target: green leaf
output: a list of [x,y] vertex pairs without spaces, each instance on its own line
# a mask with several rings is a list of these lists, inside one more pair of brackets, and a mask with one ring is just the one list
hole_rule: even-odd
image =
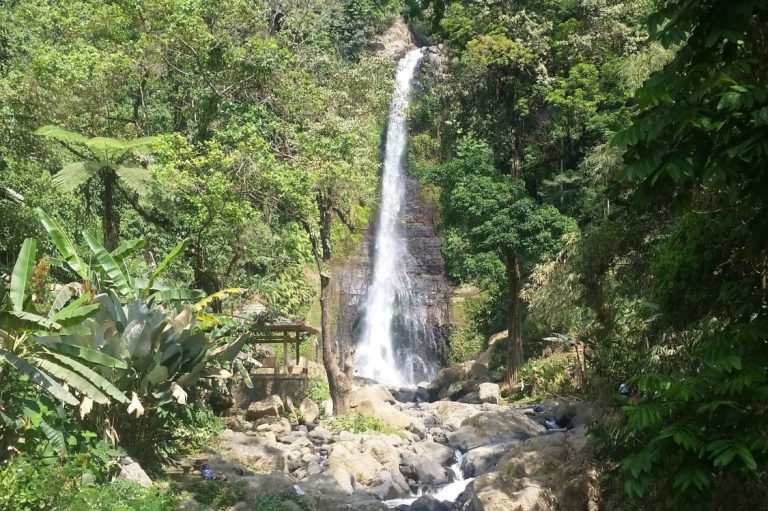
[[89,280],[88,269],[82,262],[78,256],[74,245],[71,240],[67,237],[66,232],[57,221],[48,216],[41,208],[36,208],[35,211],[37,215],[63,259],[72,270],[84,280]]
[[66,455],[67,451],[67,445],[63,433],[59,430],[49,425],[46,421],[41,419],[40,424],[41,429],[52,446],[58,451],[60,455]]
[[214,359],[225,362],[231,362],[237,355],[248,340],[248,336],[243,335],[231,343],[220,347],[208,353],[207,359],[212,360]]
[[169,267],[176,258],[182,253],[186,246],[188,240],[185,239],[178,243],[160,263],[153,273],[144,289],[145,292],[152,288],[154,281],[162,275]]
[[150,186],[152,182],[152,174],[150,170],[138,164],[131,162],[115,167],[115,171],[119,177],[122,184],[140,196],[146,195],[150,190]]
[[138,250],[144,247],[146,243],[146,239],[139,239],[131,240],[122,242],[111,254],[114,260],[119,264],[132,255]]
[[26,323],[30,323],[36,327],[51,330],[60,330],[63,326],[57,322],[45,317],[33,313],[22,311],[8,311],[8,314]]
[[88,141],[88,138],[75,132],[51,125],[45,125],[34,132],[38,135],[48,137],[60,141],[77,143],[85,145]]
[[60,323],[64,326],[72,326],[97,313],[100,307],[100,303],[95,303],[87,305],[82,305],[90,299],[90,294],[85,294],[67,306],[56,313],[53,318],[56,321]]
[[96,257],[101,267],[108,276],[121,296],[126,297],[133,294],[133,290],[124,274],[117,263],[111,255],[101,244],[96,238],[87,231],[83,231],[83,235],[87,243]]
[[45,346],[55,352],[79,358],[83,360],[109,368],[122,369],[127,369],[127,364],[123,361],[107,355],[99,351],[89,348],[58,341],[51,337],[36,337],[35,340],[40,344]]
[[74,406],[79,403],[78,399],[65,389],[64,387],[54,380],[47,374],[25,360],[20,358],[6,350],[0,348],[0,359],[4,360],[18,371],[28,376],[32,382],[45,390],[54,397],[66,403]]
[[175,289],[170,289],[156,292],[150,297],[150,301],[163,302],[186,301],[195,301],[199,300],[205,296],[205,292],[200,290],[194,290],[179,288]]
[[[35,365],[44,370],[54,377],[62,381],[99,404],[109,404],[109,398],[99,389],[82,375],[56,362],[38,356],[35,360]],[[54,355],[55,358],[67,358],[60,355]]]
[[245,368],[241,361],[238,358],[234,363],[237,370],[239,374],[243,380],[247,388],[252,389],[253,387],[253,383],[248,372]]
[[16,261],[12,274],[10,286],[10,298],[14,311],[22,311],[26,297],[26,289],[31,279],[35,264],[36,248],[36,240],[27,237],[24,241]]
[[99,164],[91,161],[85,162],[76,162],[68,164],[58,171],[53,178],[54,185],[62,192],[70,193],[74,191],[80,186],[87,182],[91,178],[96,175],[100,168]]
[[[119,402],[128,404],[129,400],[121,391],[105,378],[88,367],[77,361],[69,357],[55,353],[50,353],[50,356],[65,364],[85,377],[92,384],[97,387],[113,399]],[[99,402],[90,395],[95,402]]]
[[55,314],[60,310],[71,300],[74,295],[74,291],[71,285],[65,285],[59,292],[56,296],[52,305],[49,311],[48,317],[52,319]]

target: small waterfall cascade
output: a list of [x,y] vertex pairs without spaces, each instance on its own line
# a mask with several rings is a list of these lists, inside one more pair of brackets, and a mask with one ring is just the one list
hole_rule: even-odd
[[408,136],[407,125],[407,113],[413,77],[423,56],[423,49],[413,49],[400,60],[396,73],[395,88],[391,102],[387,130],[378,227],[376,233],[371,279],[363,307],[362,329],[358,339],[355,363],[357,374],[383,383],[397,385],[416,383],[434,377],[438,362],[429,358],[429,344],[435,344],[428,326],[427,309],[413,290],[412,282],[415,276],[408,273],[408,261],[413,260],[402,226],[408,186],[408,180],[404,159]]
[[[456,501],[461,494],[466,488],[475,478],[465,479],[461,470],[461,466],[464,456],[460,451],[456,450],[454,454],[454,462],[449,468],[453,476],[453,481],[438,488],[433,488],[431,492],[426,493],[432,495],[436,500],[448,503],[452,503]],[[393,508],[403,505],[409,505],[425,494],[424,488],[418,488],[420,489],[409,497],[398,499],[394,499],[383,501],[389,508]]]

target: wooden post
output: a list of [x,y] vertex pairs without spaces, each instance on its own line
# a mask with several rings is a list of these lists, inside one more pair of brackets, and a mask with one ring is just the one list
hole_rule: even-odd
[[300,360],[300,333],[296,332],[295,336],[296,344],[296,364],[298,367]]
[[288,332],[284,330],[283,335],[283,362],[285,373],[288,374],[288,350],[287,346],[288,342]]

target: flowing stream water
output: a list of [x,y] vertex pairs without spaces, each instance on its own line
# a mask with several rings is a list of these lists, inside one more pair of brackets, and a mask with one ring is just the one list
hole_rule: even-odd
[[[454,455],[454,464],[449,467],[453,476],[453,482],[435,489],[433,493],[429,493],[437,500],[445,502],[455,502],[459,495],[464,491],[468,484],[472,482],[474,478],[465,479],[460,467],[463,459],[462,453],[457,450]],[[421,489],[410,497],[405,498],[388,500],[383,502],[390,508],[394,508],[400,505],[410,505],[425,493],[425,489]]]
[[406,172],[404,156],[408,139],[407,116],[414,74],[423,56],[423,49],[413,49],[400,60],[396,73],[395,88],[391,102],[387,130],[378,227],[376,234],[372,280],[369,286],[364,306],[362,334],[358,340],[355,363],[357,374],[383,383],[397,385],[416,383],[434,375],[434,361],[424,360],[419,343],[429,342],[421,332],[426,332],[426,322],[416,296],[412,291],[405,263],[410,256],[403,232],[402,217],[406,186]]

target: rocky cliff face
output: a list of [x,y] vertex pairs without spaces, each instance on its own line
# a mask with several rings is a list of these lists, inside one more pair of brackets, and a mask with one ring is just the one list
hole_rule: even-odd
[[[407,181],[405,204],[400,220],[408,248],[408,258],[405,263],[413,295],[414,314],[409,317],[397,314],[394,320],[393,329],[398,349],[405,346],[430,363],[428,367],[420,369],[423,379],[432,379],[439,367],[447,362],[451,329],[450,307],[451,303],[451,291],[445,276],[445,265],[441,252],[441,241],[434,228],[438,213],[434,205],[424,200],[419,183],[410,177]],[[374,222],[365,232],[362,240],[353,254],[333,268],[333,290],[336,306],[336,335],[344,347],[356,343],[362,326],[363,312],[374,254],[376,226]]]

